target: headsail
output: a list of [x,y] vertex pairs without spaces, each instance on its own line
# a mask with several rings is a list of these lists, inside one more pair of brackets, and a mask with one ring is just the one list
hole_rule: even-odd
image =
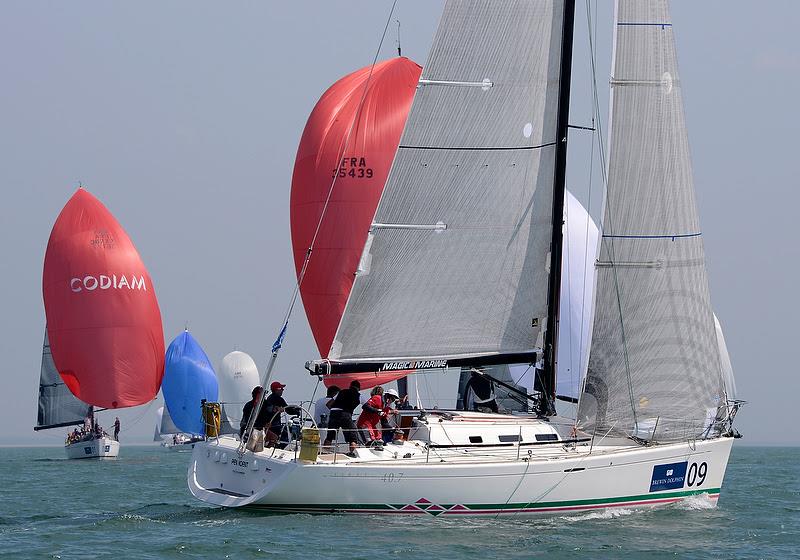
[[90,405],[81,401],[74,396],[59,375],[52,358],[48,337],[45,331],[43,347],[39,391],[37,424],[33,429],[37,430],[73,425],[82,424],[84,420],[90,413]]
[[345,361],[415,358],[432,361],[441,358],[531,353],[541,346],[540,333],[547,316],[550,235],[551,231],[563,2],[487,1],[448,1],[361,259],[356,279],[329,356],[332,360]]
[[703,434],[706,419],[725,403],[716,336],[707,283],[703,245],[696,206],[671,19],[666,0],[619,0],[617,5],[616,40],[612,84],[611,134],[608,188],[597,276],[596,308],[588,376],[578,412],[584,429],[632,435],[663,441],[678,440]]

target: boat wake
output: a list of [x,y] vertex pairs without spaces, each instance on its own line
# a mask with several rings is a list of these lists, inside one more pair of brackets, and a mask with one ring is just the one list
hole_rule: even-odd
[[699,510],[712,510],[717,508],[717,502],[707,494],[700,494],[698,495],[690,496],[679,502],[674,505],[675,509],[694,511]]
[[608,520],[615,519],[633,514],[636,510],[624,508],[608,508],[600,510],[559,517],[560,520],[571,522],[580,522],[590,520]]

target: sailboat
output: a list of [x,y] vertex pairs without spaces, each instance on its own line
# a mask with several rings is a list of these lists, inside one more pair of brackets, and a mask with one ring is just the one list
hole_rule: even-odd
[[[610,151],[589,350],[575,419],[568,423],[552,415],[556,391],[566,157],[568,139],[574,0],[449,0],[445,9],[384,189],[365,240],[351,290],[325,359],[306,364],[313,374],[330,380],[350,375],[437,371],[457,374],[467,368],[482,376],[489,365],[533,366],[539,385],[533,415],[508,415],[461,411],[422,410],[404,413],[405,437],[385,446],[308,453],[310,439],[282,450],[248,451],[235,438],[221,437],[196,445],[187,475],[191,494],[209,504],[290,512],[460,516],[536,515],[618,507],[650,507],[700,496],[717,503],[735,433],[732,424],[740,403],[729,398],[706,278],[701,232],[697,218],[672,27],[666,0],[616,0],[612,72]],[[272,349],[275,360],[287,324]]]
[[170,344],[166,352],[164,376],[161,387],[166,407],[161,419],[169,418],[177,429],[177,433],[173,432],[172,442],[168,438],[165,447],[175,451],[190,451],[195,443],[202,440],[206,430],[202,412],[202,402],[216,402],[219,395],[219,387],[216,374],[207,355],[197,341],[187,330],[183,330]]
[[119,442],[101,432],[97,434],[94,429],[94,407],[76,398],[71,392],[60,376],[54,364],[48,338],[45,331],[39,387],[37,423],[34,427],[35,431],[80,425],[83,429],[77,429],[67,436],[65,443],[65,451],[68,459],[89,458],[116,458],[119,452]]
[[174,443],[177,435],[181,434],[181,431],[175,425],[170,416],[168,409],[164,406],[157,408],[154,435],[153,441],[159,443],[166,448],[170,442]]
[[43,297],[47,321],[40,377],[37,430],[83,424],[83,430],[76,429],[68,437],[64,447],[68,458],[112,458],[118,455],[120,443],[103,431],[94,417],[96,412],[145,404],[154,398],[160,385],[164,366],[164,347],[160,312],[151,279],[127,233],[103,204],[83,188],[79,188],[63,208],[52,229],[45,256],[43,275]]

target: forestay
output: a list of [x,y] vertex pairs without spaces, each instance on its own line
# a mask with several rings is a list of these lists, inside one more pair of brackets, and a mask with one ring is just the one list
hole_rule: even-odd
[[663,441],[702,436],[724,401],[716,336],[707,283],[702,239],[696,206],[671,19],[665,0],[642,1],[618,0],[612,87],[612,115],[607,198],[597,276],[596,308],[588,376],[578,413],[584,429],[633,435]]
[[332,360],[375,359],[398,357],[428,358],[531,351],[541,345],[540,330],[546,319],[560,61],[563,1],[457,1],[447,2],[360,264],[356,279],[329,356]]
[[84,419],[90,414],[90,405],[81,401],[74,396],[62,379],[56,368],[52,356],[48,337],[45,331],[43,347],[39,390],[37,424],[35,430],[46,429],[83,423]]

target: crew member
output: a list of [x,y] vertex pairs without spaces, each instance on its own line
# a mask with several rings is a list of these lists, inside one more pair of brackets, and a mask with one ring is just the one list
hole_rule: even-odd
[[290,406],[284,399],[282,395],[286,386],[277,381],[273,381],[270,387],[271,392],[265,401],[264,405],[270,425],[266,435],[268,446],[276,446],[282,448],[286,447],[289,441],[288,432],[282,422],[282,414],[285,410],[288,414],[300,414],[300,408],[295,406]]
[[352,457],[356,457],[355,451],[360,439],[355,425],[353,422],[352,415],[355,409],[360,404],[360,382],[357,380],[353,380],[348,388],[339,392],[328,404],[331,411],[329,420],[327,437],[324,443],[325,446],[330,446],[338,431],[341,427],[345,440],[349,445],[350,450],[347,454]]

